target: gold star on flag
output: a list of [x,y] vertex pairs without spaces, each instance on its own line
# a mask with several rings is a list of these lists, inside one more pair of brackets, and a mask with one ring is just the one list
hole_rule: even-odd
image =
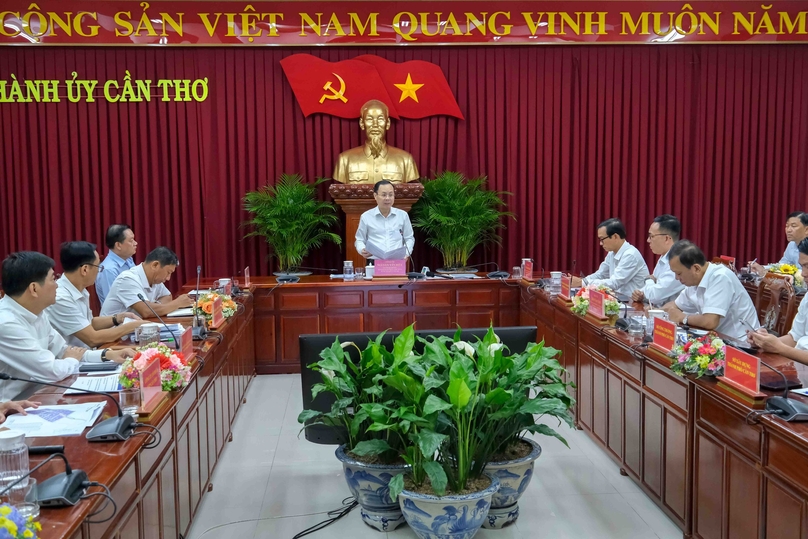
[[417,104],[418,98],[415,92],[425,84],[413,84],[410,73],[408,73],[406,82],[403,84],[394,84],[398,89],[402,91],[401,97],[399,102],[403,102],[407,98],[412,98]]

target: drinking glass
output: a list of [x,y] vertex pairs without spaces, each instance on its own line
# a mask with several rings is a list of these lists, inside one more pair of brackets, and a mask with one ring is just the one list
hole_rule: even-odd
[[365,268],[361,266],[359,266],[354,269],[354,280],[359,281],[364,280],[365,274]]
[[121,390],[119,393],[120,404],[123,414],[132,416],[137,418],[137,413],[141,403],[141,396],[140,389],[134,388],[127,388]]
[[40,510],[36,494],[36,479],[30,477],[25,485],[21,483],[17,485],[6,493],[9,503],[14,506],[25,519],[29,517],[37,518],[40,514]]
[[515,279],[521,279],[522,275],[522,271],[520,266],[514,266],[512,270],[511,278]]

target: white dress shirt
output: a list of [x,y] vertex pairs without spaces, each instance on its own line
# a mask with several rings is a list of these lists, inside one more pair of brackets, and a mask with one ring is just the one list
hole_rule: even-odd
[[115,253],[110,251],[107,256],[100,264],[103,268],[98,274],[96,279],[95,288],[100,303],[103,304],[112,286],[118,275],[127,270],[132,269],[135,265],[133,258],[131,257],[125,260],[120,257]]
[[784,252],[783,256],[779,262],[779,264],[789,264],[794,266],[798,268],[798,270],[800,266],[799,261],[799,256],[800,252],[797,243],[792,241],[793,242],[789,242]]
[[789,335],[793,338],[796,343],[796,348],[802,350],[808,351],[808,294],[806,294],[800,303],[797,314],[793,322]]
[[[72,358],[62,358],[67,345],[64,339],[52,326],[45,312],[35,315],[10,297],[5,295],[0,302],[0,372],[16,377],[29,378],[46,382],[57,382],[77,372],[80,361]],[[33,384],[17,381],[0,381],[0,401],[14,400],[23,392],[37,387]],[[101,362],[102,350],[88,350],[81,359],[85,362]]]
[[80,292],[64,273],[57,282],[58,286],[56,297],[56,303],[45,309],[50,322],[70,346],[88,347],[88,345],[73,335],[91,325],[93,317],[90,305],[90,294],[86,289]]
[[643,289],[645,278],[649,275],[646,263],[638,250],[628,242],[625,241],[617,253],[609,252],[597,271],[583,279],[584,285],[605,285],[619,294],[630,297],[634,290]]
[[682,283],[677,280],[674,273],[670,268],[668,252],[660,257],[655,267],[653,274],[657,281],[648,279],[641,290],[648,301],[655,305],[662,305],[674,300],[685,287]]
[[746,342],[746,333],[749,327],[756,329],[760,327],[757,313],[749,295],[735,274],[728,268],[721,264],[709,263],[701,282],[698,286],[691,286],[684,289],[675,301],[677,307],[687,314],[715,314],[721,317],[720,321],[715,330],[742,343]]
[[137,296],[141,293],[149,302],[156,303],[160,298],[171,295],[169,290],[161,283],[150,286],[147,278],[143,269],[143,265],[139,264],[135,268],[122,272],[113,284],[107,297],[103,304],[100,315],[109,316],[127,311],[136,313],[131,307],[141,301]]
[[377,206],[362,213],[355,238],[355,249],[361,254],[367,243],[371,242],[386,251],[390,251],[399,248],[403,245],[402,238],[406,244],[406,248],[408,256],[412,254],[412,250],[414,246],[414,238],[413,229],[407,212],[392,207],[387,217],[384,217]]

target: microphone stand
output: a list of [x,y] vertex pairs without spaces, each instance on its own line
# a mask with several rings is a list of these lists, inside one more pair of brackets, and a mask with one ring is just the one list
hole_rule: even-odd
[[87,394],[98,395],[111,400],[116,407],[117,411],[117,417],[112,417],[99,423],[86,434],[86,439],[91,442],[122,441],[127,440],[131,435],[136,423],[135,418],[129,415],[124,415],[118,401],[109,394],[85,389],[73,388],[69,386],[35,380],[16,377],[4,373],[0,373],[0,380],[8,380],[19,381],[63,389],[68,389]]
[[424,279],[427,277],[421,273],[414,271],[415,267],[414,262],[411,251],[409,249],[406,241],[403,234],[403,230],[401,228],[400,233],[405,250],[408,254],[410,266],[412,267],[413,271],[407,272],[407,278],[417,280]]
[[137,297],[139,298],[163,325],[167,330],[172,337],[174,341],[174,348],[179,350],[179,341],[173,331],[169,326],[156,312],[142,294],[138,293]]
[[331,274],[339,273],[338,270],[334,269],[314,267],[297,266],[290,268],[290,272],[297,270],[305,270],[320,271],[327,272]]
[[55,453],[48,457],[35,467],[0,491],[0,496],[4,495],[50,461],[57,457],[61,458],[65,464],[65,471],[49,478],[38,484],[36,488],[36,501],[40,506],[49,507],[71,506],[76,504],[81,498],[86,487],[89,486],[87,474],[81,470],[72,470],[67,459],[63,453]]
[[197,278],[195,300],[193,309],[192,330],[193,340],[204,340],[207,334],[207,330],[204,324],[200,325],[198,312],[198,303],[200,292],[201,265],[197,265]]
[[808,405],[800,401],[788,398],[789,389],[787,377],[779,370],[760,360],[761,364],[782,376],[784,383],[784,390],[782,396],[769,397],[766,401],[765,406],[766,410],[779,417],[787,422],[808,421]]

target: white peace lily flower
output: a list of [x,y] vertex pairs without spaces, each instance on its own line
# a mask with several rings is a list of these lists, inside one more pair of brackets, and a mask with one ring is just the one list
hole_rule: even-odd
[[328,370],[326,369],[322,371],[330,380],[333,380],[335,376],[335,372],[332,370]]
[[505,346],[504,345],[500,343],[494,343],[488,346],[488,348],[489,354],[494,355],[496,351],[501,349]]
[[501,343],[501,341],[500,337],[496,334],[494,334],[494,335],[496,342],[497,343]]
[[340,345],[342,349],[346,349],[349,346],[354,346],[354,343],[351,341],[347,342],[345,342],[340,344]]
[[464,341],[458,341],[452,344],[454,347],[464,352],[468,357],[473,358],[474,354],[474,348],[468,343]]

